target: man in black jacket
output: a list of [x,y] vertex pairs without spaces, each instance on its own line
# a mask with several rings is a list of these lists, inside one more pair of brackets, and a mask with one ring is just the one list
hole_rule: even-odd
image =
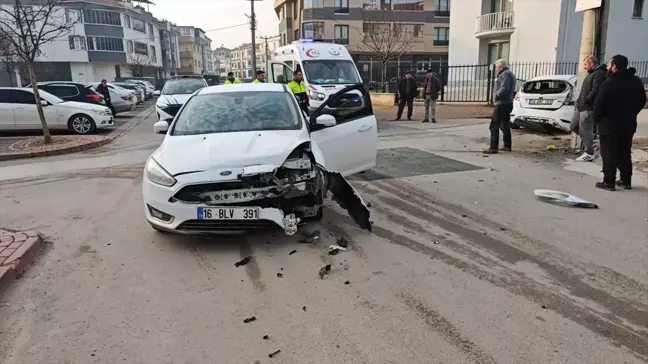
[[412,78],[412,74],[408,71],[405,76],[406,77],[400,81],[398,89],[399,93],[399,102],[397,115],[395,121],[399,121],[406,103],[407,105],[407,119],[411,121],[413,109],[413,102],[418,92],[416,81]]
[[109,88],[105,79],[102,79],[100,84],[97,87],[96,91],[102,95],[106,104],[106,105],[111,111],[114,116],[115,114],[115,110],[111,102],[110,92]]
[[594,147],[594,124],[591,113],[594,108],[594,102],[601,86],[606,77],[606,65],[599,65],[599,60],[595,57],[591,56],[584,59],[584,66],[588,73],[583,81],[580,93],[576,102],[575,110],[571,125],[571,130],[580,136],[583,144],[584,150],[582,155],[575,160],[582,162],[589,162],[595,160]]
[[601,156],[603,160],[603,169],[604,177],[603,182],[597,182],[595,187],[614,192],[617,167],[620,172],[620,180],[615,184],[626,189],[631,189],[632,164],[631,151],[633,136],[637,129],[637,116],[646,103],[646,96],[642,81],[635,74],[636,70],[628,67],[628,59],[621,55],[615,55],[608,63],[608,77],[604,82],[595,100],[593,116],[600,138]]

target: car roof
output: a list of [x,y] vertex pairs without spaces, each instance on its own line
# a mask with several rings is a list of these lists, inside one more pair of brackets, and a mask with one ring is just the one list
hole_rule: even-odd
[[548,75],[538,76],[533,78],[529,80],[527,80],[527,82],[532,81],[542,81],[557,80],[568,81],[578,77],[577,75],[568,75],[563,74],[559,75]]
[[0,87],[0,90],[17,90],[28,91],[33,93],[33,89],[32,88],[24,87]]
[[42,82],[38,82],[35,84],[40,85],[59,84],[66,84],[80,86],[84,86],[82,83],[70,81],[44,81]]
[[288,91],[285,85],[278,83],[263,83],[259,84],[249,83],[240,83],[242,84],[224,85],[218,85],[206,87],[202,89],[198,92],[198,95],[210,94],[228,92],[242,92],[255,91],[278,92],[286,92]]

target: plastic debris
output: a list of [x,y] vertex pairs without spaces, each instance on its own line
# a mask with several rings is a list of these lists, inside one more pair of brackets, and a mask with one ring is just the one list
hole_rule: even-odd
[[281,273],[277,273],[277,277],[279,278],[283,278],[283,274]]
[[302,308],[305,313],[307,310],[306,306],[303,306]]
[[564,192],[551,190],[535,189],[534,193],[538,198],[544,201],[560,205],[577,207],[598,209],[598,205],[588,201]]
[[320,279],[323,279],[324,276],[329,273],[331,269],[331,265],[329,264],[320,269],[319,272]]
[[282,351],[280,350],[276,350],[276,351],[270,354],[269,353],[269,358],[272,358],[277,355]]
[[247,318],[242,321],[245,323],[249,323],[255,321],[256,321],[256,317],[254,316]]
[[345,285],[349,285],[350,283],[350,281],[348,280],[344,282]]
[[304,233],[303,235],[304,237],[305,238],[300,240],[300,243],[305,243],[310,244],[314,242],[320,238],[320,232],[321,231],[317,230],[310,233]]
[[288,254],[291,255],[292,255],[296,253],[297,251],[298,250],[293,250]]
[[243,266],[249,263],[251,259],[252,258],[248,256],[239,261],[235,263],[235,267],[238,267]]
[[269,339],[269,335],[264,335],[263,338],[263,340],[268,340]]
[[337,241],[337,245],[343,248],[347,248],[348,246],[348,242],[344,237],[340,237]]
[[330,249],[328,253],[330,255],[336,255],[341,251],[346,251],[346,249],[340,246],[332,245],[330,245],[329,248]]
[[550,144],[546,146],[546,150],[555,150],[558,148],[555,145],[551,144]]

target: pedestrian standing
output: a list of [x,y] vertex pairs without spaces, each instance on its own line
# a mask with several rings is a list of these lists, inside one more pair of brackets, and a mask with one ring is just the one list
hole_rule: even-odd
[[293,71],[293,80],[288,83],[288,87],[290,88],[302,110],[309,116],[309,102],[306,85],[303,81],[303,73],[299,70]]
[[510,114],[513,109],[513,102],[516,84],[516,78],[513,72],[508,68],[508,64],[506,60],[501,59],[496,61],[495,66],[498,77],[494,92],[494,109],[489,127],[490,131],[490,148],[483,151],[486,154],[494,154],[498,153],[499,141],[499,130],[502,130],[504,144],[503,151],[511,151],[512,145],[512,140],[510,124]]
[[631,151],[633,136],[637,129],[637,116],[646,103],[646,96],[642,81],[635,75],[636,71],[634,68],[628,68],[628,59],[622,55],[615,55],[608,63],[608,76],[602,85],[594,103],[593,118],[600,137],[600,151],[603,162],[603,182],[597,182],[595,187],[610,191],[615,190],[616,171],[620,170],[620,179],[616,184],[625,189],[631,189],[632,166]]
[[407,119],[412,121],[413,106],[413,102],[418,93],[418,89],[415,81],[412,77],[412,73],[409,71],[405,73],[405,78],[400,81],[398,89],[399,95],[399,102],[397,114],[395,121],[397,121],[401,118],[405,105],[407,105]]
[[103,96],[105,102],[107,107],[110,109],[112,114],[115,115],[115,110],[111,102],[110,91],[106,79],[102,79],[96,90],[99,93]]
[[257,70],[256,73],[254,81],[251,83],[265,83],[265,72],[261,70]]
[[241,83],[240,79],[235,77],[233,72],[228,72],[226,81],[223,83],[226,85],[240,84]]
[[427,70],[427,75],[424,82],[424,97],[425,113],[424,118],[422,122],[425,123],[431,121],[432,123],[436,123],[436,101],[438,98],[438,94],[441,88],[441,83],[435,76],[432,69]]
[[591,56],[584,59],[584,67],[588,73],[583,81],[580,93],[576,102],[574,116],[572,119],[571,130],[580,136],[584,150],[582,155],[575,160],[582,162],[590,162],[595,159],[594,142],[594,123],[592,115],[595,100],[601,86],[607,75],[606,64],[600,65],[599,60],[595,57]]

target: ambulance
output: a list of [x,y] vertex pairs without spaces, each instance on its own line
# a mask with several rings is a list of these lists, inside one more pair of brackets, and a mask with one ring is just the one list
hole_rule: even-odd
[[317,108],[331,95],[349,86],[362,83],[362,78],[349,52],[343,45],[313,40],[300,40],[277,49],[274,53],[266,68],[268,82],[288,84],[293,78],[293,71],[298,70],[302,71],[307,90],[311,110]]

